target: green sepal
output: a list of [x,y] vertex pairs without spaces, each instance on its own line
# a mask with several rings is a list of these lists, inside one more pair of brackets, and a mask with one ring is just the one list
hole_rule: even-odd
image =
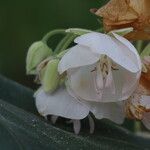
[[142,55],[140,55],[142,59],[144,56],[150,56],[150,42],[144,49],[141,54]]
[[51,60],[50,60],[46,66],[41,71],[41,80],[43,87],[44,91],[47,92],[54,92],[57,88],[59,84],[60,78],[58,71],[58,69],[59,59],[53,59]]
[[50,56],[51,54],[52,56],[52,51],[46,44],[41,41],[37,41],[39,42],[34,42],[30,47],[27,54],[26,63],[26,70],[27,74],[36,74],[36,69],[37,65],[39,65],[41,61]]

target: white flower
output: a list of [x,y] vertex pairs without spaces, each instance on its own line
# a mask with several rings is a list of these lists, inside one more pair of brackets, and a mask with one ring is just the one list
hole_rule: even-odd
[[50,93],[45,93],[43,89],[42,88],[38,90],[35,94],[36,102],[36,106],[38,110],[38,111],[42,116],[53,115],[63,117],[70,119],[79,120],[84,118],[88,116],[90,111],[91,112],[95,115],[95,117],[99,119],[106,118],[111,120],[119,124],[121,124],[123,121],[125,117],[124,111],[123,109],[124,103],[120,102],[116,103],[118,102],[112,103],[114,102],[106,103],[91,102],[83,101],[79,100],[74,97],[70,96],[65,88],[66,87],[60,87],[56,92],[52,94]]
[[76,98],[87,101],[104,102],[115,102],[124,100],[128,98],[135,90],[140,77],[141,71],[141,61],[139,56],[136,50],[132,44],[124,38],[114,33],[113,32],[114,37],[104,34],[93,32],[81,36],[75,39],[75,41],[78,44],[72,48],[64,55],[59,64],[58,69],[60,74],[67,72],[68,81],[68,89],[71,89]]
[[36,106],[39,112],[42,116],[53,115],[59,116],[71,119],[79,120],[85,118],[91,111],[97,119],[107,118],[119,124],[123,122],[125,117],[124,106],[124,101],[122,100],[128,99],[136,88],[141,72],[141,62],[136,50],[132,44],[123,38],[113,33],[114,37],[109,36],[104,34],[96,33],[89,33],[77,38],[76,38],[75,42],[78,44],[72,48],[64,55],[59,64],[58,71],[59,69],[60,75],[66,71],[67,75],[66,87],[64,86],[61,87],[52,94],[44,92],[43,88],[39,89],[39,91],[35,93],[36,102]]

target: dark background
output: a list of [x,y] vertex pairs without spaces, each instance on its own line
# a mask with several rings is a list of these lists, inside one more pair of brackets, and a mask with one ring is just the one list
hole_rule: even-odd
[[62,28],[77,27],[91,29],[96,29],[100,26],[97,20],[97,17],[90,13],[89,10],[90,8],[99,7],[103,4],[107,2],[106,0],[0,0],[0,72],[7,77],[18,82],[27,86],[31,86],[33,84],[31,81],[31,77],[27,77],[25,73],[25,59],[28,48],[33,42],[41,39],[44,34],[53,29],[58,28]]

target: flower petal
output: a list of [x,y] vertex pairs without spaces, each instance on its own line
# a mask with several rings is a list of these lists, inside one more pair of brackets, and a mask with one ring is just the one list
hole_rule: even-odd
[[89,48],[84,46],[77,45],[71,48],[70,49],[63,57],[60,62],[58,68],[59,73],[61,74],[65,71],[71,68],[74,68],[82,66],[89,65],[93,64],[98,61],[100,57],[98,56],[100,55],[95,55]]
[[75,72],[74,69],[69,70],[67,71],[68,77],[68,89],[67,89],[70,94],[69,88],[71,89],[78,99],[81,99],[91,101],[99,101],[99,100],[101,97],[101,93],[99,94],[97,93],[94,79],[97,77],[95,75],[93,78],[93,72],[91,72],[95,69],[96,65],[90,65],[92,66],[87,66],[81,67],[77,69],[76,70]]
[[148,110],[150,110],[150,96],[142,95],[141,100],[140,102],[142,106],[146,108]]
[[[139,66],[137,58],[137,56],[133,51],[129,46],[128,47],[123,43],[119,40],[110,36],[109,36],[105,34],[93,32],[94,33],[89,33],[81,36],[75,39],[75,42],[81,45],[89,47],[93,52],[94,53],[100,54],[104,54],[111,58],[112,60],[124,68],[130,71],[130,72],[134,72],[134,73],[139,71]],[[118,36],[120,37],[119,34]]]
[[[111,84],[107,87],[103,87],[105,88],[100,91],[99,92],[96,88],[94,79],[95,81],[96,76],[93,75],[93,70],[95,69],[96,65],[95,63],[94,65],[81,67],[75,70],[69,70],[67,71],[68,75],[68,83],[75,96],[79,99],[87,101],[104,102],[113,102],[120,101],[124,100],[130,96],[131,96],[131,92],[133,92],[134,91],[136,87],[132,86],[139,81],[136,78],[136,74],[131,74],[133,73],[127,74],[130,72],[124,72],[127,70],[123,70],[120,66],[119,70],[112,70],[112,76],[114,81],[110,83]],[[111,89],[114,87],[115,87],[115,92]],[[131,82],[126,82],[129,80]]]
[[71,119],[82,119],[86,117],[89,113],[89,108],[76,99],[70,96],[65,89],[66,88],[61,87],[56,93],[52,94],[46,93],[41,89],[35,94],[36,102],[36,106],[39,112],[42,116],[50,115],[54,115],[63,117]]
[[122,96],[124,99],[124,100],[129,98],[129,94],[131,97],[132,94],[136,89],[138,85],[140,76],[141,74],[141,72],[135,73],[136,74],[129,72],[125,71],[127,70],[122,70],[122,74],[123,78],[122,78],[124,81],[122,89]]
[[97,119],[101,119],[105,118],[110,120],[118,124],[122,124],[125,118],[124,107],[124,102],[120,102],[116,103],[118,102],[110,103],[102,103],[90,102],[86,102],[86,103],[90,108],[90,110],[94,115]]
[[[127,47],[128,47],[128,49],[134,53],[136,58],[136,60],[133,55],[133,60],[133,62],[134,60],[136,64],[137,63],[138,64],[137,68],[138,67],[140,71],[142,67],[142,65],[141,60],[139,55],[136,49],[127,39],[122,37],[123,36],[116,35],[118,34],[113,33],[114,37]],[[126,49],[125,53],[127,51]]]
[[[124,101],[120,102],[109,102],[105,103],[101,102],[94,102],[82,100],[80,101],[83,103],[89,108],[90,112],[92,112],[97,119],[101,119],[105,118],[110,120],[116,123],[121,124],[123,123],[125,117],[124,106]],[[75,93],[69,88],[71,87],[67,86],[67,89],[69,93],[72,97],[76,97]]]

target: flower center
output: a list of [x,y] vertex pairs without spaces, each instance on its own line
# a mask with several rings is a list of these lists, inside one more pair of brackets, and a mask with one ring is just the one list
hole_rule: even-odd
[[108,58],[106,57],[108,56],[104,56],[103,58],[102,56],[100,63],[98,64],[99,66],[97,67],[101,67],[98,69],[101,69],[102,75],[104,80],[106,77],[107,77],[110,66],[111,68],[111,63],[110,63]]
[[112,83],[114,83],[112,73],[112,69],[116,68],[115,67],[115,66],[112,62],[106,55],[102,55],[99,62],[98,62],[94,71],[93,70],[94,76],[93,75],[94,79],[94,83],[97,94],[98,94],[102,95],[103,89],[111,86]]

